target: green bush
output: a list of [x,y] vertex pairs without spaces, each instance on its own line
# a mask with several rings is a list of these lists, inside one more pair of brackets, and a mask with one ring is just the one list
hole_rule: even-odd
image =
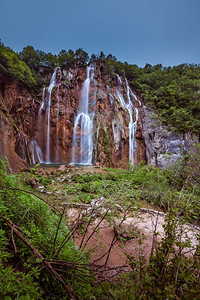
[[20,60],[19,56],[13,51],[10,48],[6,47],[2,44],[0,44],[0,71],[1,71],[12,78],[16,81],[25,85],[29,88],[34,88],[36,84],[36,81],[30,69],[25,62]]
[[[70,238],[64,246],[60,248],[65,237],[69,235],[69,231],[65,224],[64,220],[60,221],[60,216],[51,210],[48,205],[35,196],[22,191],[28,190],[20,176],[7,173],[8,166],[6,160],[0,160],[0,185],[12,188],[10,189],[0,188],[0,211],[1,215],[18,226],[25,234],[25,238],[38,250],[45,259],[58,259],[72,263],[77,261],[86,263],[83,253],[78,249]],[[0,253],[0,259],[1,267],[0,276],[3,276],[7,269],[9,274],[13,276],[5,276],[4,280],[1,280],[0,296],[9,296],[13,299],[19,295],[23,299],[40,299],[39,295],[44,293],[40,289],[44,290],[48,289],[54,295],[56,294],[60,296],[60,299],[67,299],[66,292],[57,280],[48,273],[45,268],[41,268],[41,261],[35,257],[29,247],[19,238],[15,237],[15,246],[17,250],[17,254],[16,261],[18,261],[17,257],[21,257],[18,263],[20,269],[18,273],[9,265],[9,261],[13,259],[8,253],[8,248],[13,248],[10,237],[10,230],[5,221],[1,216],[0,221],[0,244],[3,245],[3,249]],[[89,283],[82,283],[77,277],[79,271],[67,268],[67,272],[62,275],[75,292],[82,299],[89,299],[89,295],[91,291],[91,287]],[[14,249],[10,252],[14,253]],[[26,287],[25,282],[28,282]],[[54,300],[54,297],[49,298]]]

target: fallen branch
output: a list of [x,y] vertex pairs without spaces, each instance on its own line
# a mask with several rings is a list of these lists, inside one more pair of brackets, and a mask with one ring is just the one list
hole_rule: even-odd
[[79,223],[80,213],[79,214],[77,224],[75,224],[75,225],[71,231],[69,232],[61,243],[59,249],[55,251],[55,256],[57,256],[61,250],[70,239],[78,228],[79,227]]
[[44,266],[48,271],[50,273],[55,277],[58,279],[58,280],[63,286],[68,293],[72,300],[76,299],[76,298],[73,292],[66,282],[56,271],[45,259],[35,247],[19,232],[18,227],[13,223],[3,216],[1,214],[1,217],[9,227],[21,241],[25,243],[34,254],[37,258],[41,259],[41,261]]
[[80,247],[81,250],[81,245],[84,250],[88,242],[94,234],[95,233],[97,229],[103,221],[107,215],[110,209],[107,209],[106,213],[104,215],[95,227],[93,231],[87,239],[83,246],[81,244]]
[[84,234],[81,240],[81,242],[79,247],[81,250],[83,242],[87,232],[89,226],[92,220],[93,214],[93,212],[96,210],[93,206],[93,209],[92,209],[90,217],[84,232]]
[[63,211],[60,217],[60,219],[57,227],[56,234],[54,239],[54,243],[53,241],[54,245],[55,246],[58,233],[62,219],[65,212],[65,208],[63,208]]

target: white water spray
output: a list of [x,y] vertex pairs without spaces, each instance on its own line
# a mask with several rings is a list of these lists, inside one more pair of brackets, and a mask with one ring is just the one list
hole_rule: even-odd
[[[42,102],[40,106],[38,120],[39,118],[39,126],[41,126],[41,116],[42,110],[46,109],[47,126],[46,139],[46,163],[50,163],[51,159],[50,147],[50,126],[51,106],[51,98],[52,90],[55,86],[59,86],[61,78],[61,72],[60,67],[56,67],[54,70],[53,75],[52,75],[48,89],[46,88],[43,89],[42,100]],[[59,80],[57,80],[57,73],[59,73]],[[58,110],[59,108],[59,96],[57,100],[58,102]]]
[[131,97],[138,101],[139,105],[141,105],[141,103],[137,98],[130,88],[128,82],[126,78],[125,80],[126,84],[127,96],[127,104],[122,94],[122,81],[118,74],[117,76],[118,80],[118,86],[117,95],[122,107],[128,111],[129,115],[129,162],[133,165],[135,165],[137,157],[137,145],[135,137],[136,132],[137,128],[138,117],[139,113],[137,108],[134,109],[135,115],[135,121],[133,121],[133,105],[131,99]]
[[84,82],[81,94],[80,105],[77,116],[76,115],[74,126],[73,138],[72,157],[72,163],[75,164],[92,165],[93,143],[93,114],[89,112],[89,103],[90,83],[92,75],[93,67],[89,66],[91,67],[87,67],[87,77]]
[[42,151],[36,140],[32,140],[30,144],[30,146],[32,154],[32,161],[33,165],[37,163],[43,163],[43,158]]

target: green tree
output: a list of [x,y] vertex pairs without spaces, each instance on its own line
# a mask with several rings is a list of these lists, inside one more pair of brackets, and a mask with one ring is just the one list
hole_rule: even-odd
[[83,65],[87,65],[88,61],[89,61],[89,57],[88,53],[81,48],[80,48],[76,50],[75,53],[74,57],[77,62]]

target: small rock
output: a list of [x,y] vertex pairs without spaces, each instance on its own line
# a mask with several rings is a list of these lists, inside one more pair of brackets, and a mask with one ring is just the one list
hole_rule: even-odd
[[65,165],[61,165],[58,170],[59,171],[66,172],[67,170],[67,166]]
[[39,185],[38,184],[38,179],[36,178],[31,178],[28,182],[28,184],[32,187]]

